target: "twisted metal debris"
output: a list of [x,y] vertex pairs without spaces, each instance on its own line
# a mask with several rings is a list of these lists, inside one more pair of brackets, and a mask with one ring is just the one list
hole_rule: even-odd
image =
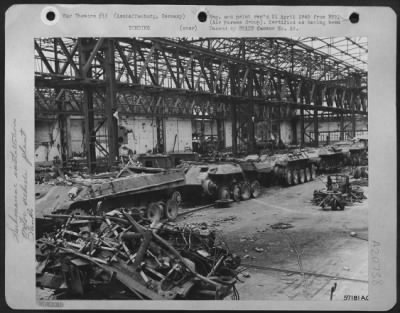
[[208,229],[206,225],[190,225],[179,226],[169,223],[152,224],[134,211],[116,210],[101,216],[68,215],[54,214],[44,216],[54,221],[57,229],[48,231],[37,241],[36,248],[37,267],[36,272],[37,288],[50,288],[52,292],[52,299],[147,299],[156,300],[179,299],[222,299],[231,294],[233,299],[239,298],[235,285],[237,278],[237,269],[240,264],[240,258],[230,253],[226,248],[216,244],[216,236],[214,231]]

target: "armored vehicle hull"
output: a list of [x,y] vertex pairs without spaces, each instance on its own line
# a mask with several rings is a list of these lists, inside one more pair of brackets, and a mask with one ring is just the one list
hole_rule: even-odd
[[213,199],[224,200],[234,199],[236,201],[249,199],[251,197],[258,197],[260,194],[260,183],[256,180],[250,181],[240,165],[232,162],[210,163],[205,163],[195,162],[193,163],[189,163],[185,175],[186,185],[185,187],[187,191],[199,191],[202,195]]
[[[68,186],[53,186],[39,194],[36,201],[37,211],[43,212],[43,215],[50,213],[65,214],[99,214],[119,208],[123,208],[137,211],[137,213],[151,220],[156,221],[164,217],[172,220],[176,218],[181,200],[179,189],[185,185],[184,171],[176,170],[158,172],[156,173],[132,173],[125,177],[89,178],[76,178],[68,180]],[[52,198],[59,198],[59,201],[53,201]]]

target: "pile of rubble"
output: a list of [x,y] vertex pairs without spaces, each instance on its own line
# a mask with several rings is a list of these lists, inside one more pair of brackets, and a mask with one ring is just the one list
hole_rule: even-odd
[[36,273],[37,289],[50,290],[50,299],[147,299],[156,300],[179,299],[222,299],[230,295],[235,299],[239,299],[239,295],[235,287],[240,261],[239,257],[230,253],[223,245],[217,244],[215,231],[208,229],[206,225],[186,225],[180,227],[170,223],[151,223],[133,211],[115,210],[101,216],[67,215],[52,214],[45,217],[54,221],[54,231],[45,233],[36,243]]
[[319,190],[314,190],[312,202],[316,205],[320,206],[324,209],[328,207],[334,210],[344,210],[345,206],[353,204],[355,202],[362,202],[366,197],[362,188],[351,183],[348,175],[336,174],[338,175],[328,175],[327,177],[326,188]]

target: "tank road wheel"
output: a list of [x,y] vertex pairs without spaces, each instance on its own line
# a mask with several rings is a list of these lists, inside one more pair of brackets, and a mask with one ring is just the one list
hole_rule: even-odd
[[182,196],[180,192],[178,191],[174,191],[171,196],[171,199],[175,200],[178,206],[182,203]]
[[164,215],[171,221],[175,220],[178,215],[178,204],[176,200],[172,198],[168,200],[167,199],[164,210]]
[[298,170],[299,184],[303,184],[305,181],[305,176],[304,169],[300,169]]
[[311,167],[311,180],[314,180],[317,176],[316,171],[316,167],[317,166],[313,165]]
[[148,205],[146,214],[148,219],[153,223],[155,223],[159,222],[162,216],[163,210],[163,208],[160,202],[152,202]]
[[250,183],[246,181],[246,182],[243,183],[241,187],[241,198],[242,200],[246,200],[250,199],[251,195],[251,187]]
[[218,200],[229,200],[230,198],[230,193],[229,188],[225,185],[223,185],[218,188]]
[[298,171],[294,169],[293,171],[292,169],[293,183],[295,185],[297,185],[299,182],[299,178]]
[[253,182],[252,180],[250,187],[251,185],[251,194],[253,198],[258,198],[260,196],[261,192],[261,188],[260,184],[258,180],[254,180]]
[[306,167],[305,170],[305,176],[306,182],[310,181],[312,180],[311,175],[311,171],[309,167]]
[[286,186],[287,185],[289,186],[293,184],[293,178],[292,171],[290,170],[286,170],[285,179]]
[[239,184],[234,184],[232,188],[232,194],[234,201],[239,202],[241,198],[241,190]]

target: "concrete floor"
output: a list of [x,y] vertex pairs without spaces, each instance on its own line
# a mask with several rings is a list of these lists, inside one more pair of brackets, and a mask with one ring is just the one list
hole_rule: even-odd
[[[336,282],[337,286],[332,299],[343,301],[345,295],[368,296],[368,200],[346,207],[344,211],[325,211],[311,203],[313,191],[325,187],[319,179],[305,184],[288,187],[275,187],[265,188],[259,198],[232,204],[230,208],[219,209],[210,208],[185,215],[179,219],[177,223],[205,222],[217,230],[219,239],[224,241],[231,251],[242,257],[242,263],[257,267],[249,267],[239,276],[243,283],[239,282],[237,286],[241,300],[329,300],[332,287]],[[292,224],[293,228],[283,229],[274,229],[270,226],[279,222]],[[279,269],[318,273],[334,277],[319,276],[281,271]],[[368,187],[362,187],[367,197],[368,197]],[[353,231],[357,233],[358,238],[349,235]],[[257,252],[254,248],[262,248],[263,252]],[[349,278],[362,281],[346,280],[342,278]],[[275,268],[266,270],[264,267]]]

